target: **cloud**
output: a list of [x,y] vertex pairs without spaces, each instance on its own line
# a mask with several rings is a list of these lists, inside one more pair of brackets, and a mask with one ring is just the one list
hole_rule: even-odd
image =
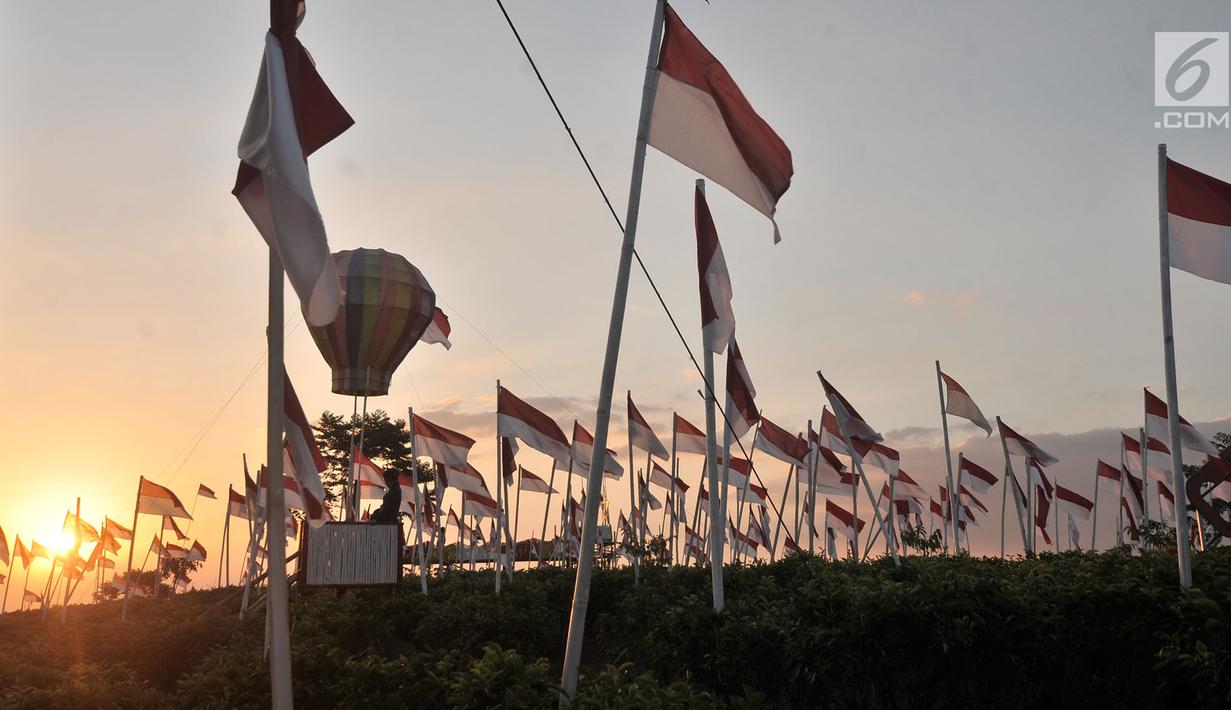
[[933,290],[928,292],[915,290],[907,291],[903,294],[903,301],[915,305],[935,304],[944,305],[957,309],[964,309],[976,303],[976,294],[972,291],[954,291],[942,288]]

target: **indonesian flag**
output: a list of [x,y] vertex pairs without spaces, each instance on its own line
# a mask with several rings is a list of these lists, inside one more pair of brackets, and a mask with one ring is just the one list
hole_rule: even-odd
[[188,559],[189,555],[189,550],[181,546],[169,543],[164,546],[165,556],[171,559]]
[[[833,450],[821,444],[822,438],[828,438],[827,434],[822,434],[809,429],[808,434],[811,449],[805,461],[805,468],[811,471],[814,465],[819,478],[834,479],[847,469],[844,464],[840,461]],[[824,412],[832,417],[828,410]]]
[[750,514],[747,533],[748,537],[761,545],[768,545],[770,541],[769,537],[766,533],[763,525],[757,520],[755,515]]
[[1050,500],[1041,486],[1036,486],[1035,517],[1035,524],[1047,544],[1052,543],[1047,527],[1051,504]]
[[214,491],[208,487],[203,484],[199,484],[199,487],[197,492],[197,496],[202,497],[209,499],[216,499],[216,495]]
[[1125,481],[1128,485],[1125,488],[1123,499],[1127,502],[1128,508],[1132,513],[1132,517],[1139,518],[1143,517],[1145,500],[1142,479],[1135,476],[1130,472],[1124,470]]
[[827,408],[823,408],[821,422],[820,432],[823,437],[825,446],[835,452],[850,456],[852,453],[842,433],[837,417]]
[[701,502],[706,503],[710,501],[709,493],[705,486],[704,478],[702,480],[700,485],[699,494]]
[[[662,502],[654,496],[645,483],[644,479],[639,474],[638,481],[640,494],[645,504],[647,504],[651,510],[655,511],[660,510],[663,506]],[[581,517],[580,512],[578,517]]]
[[669,453],[636,407],[629,392],[627,396],[627,410],[630,444],[635,447],[648,452],[654,457],[668,461]]
[[102,557],[97,560],[97,567],[101,569],[115,569],[116,565],[115,561],[109,558]]
[[449,336],[451,332],[451,328],[447,317],[439,307],[435,307],[432,320],[427,327],[420,339],[421,342],[428,344],[440,344],[444,346],[446,350],[451,349],[451,342]]
[[131,530],[110,519],[109,517],[105,517],[102,531],[103,535],[111,537],[116,540],[124,540],[129,541],[133,540],[133,534]]
[[475,493],[485,497],[490,497],[490,492],[486,485],[481,473],[467,462],[464,468],[458,468],[448,467],[444,469],[445,485],[466,492]]
[[312,430],[288,375],[284,370],[284,428],[288,455],[294,468],[287,473],[292,473],[305,493],[305,502],[309,504],[304,510],[312,527],[320,527],[329,517],[322,504],[327,498],[319,475],[328,470],[328,464],[319,450]]
[[929,497],[926,491],[911,477],[904,470],[899,470],[893,478],[894,500],[901,500],[909,498],[913,499],[924,500]]
[[755,557],[757,553],[758,545],[757,541],[751,537],[737,530],[733,522],[728,519],[729,530],[730,534],[730,545],[735,554],[746,555],[751,557]]
[[[284,500],[288,509],[292,507],[303,511],[311,527],[319,527],[332,518],[324,503],[324,495],[318,474],[302,474],[292,451],[291,434],[289,430],[284,443],[283,455],[285,472],[283,478],[285,494]],[[304,483],[305,479],[314,480],[317,488],[321,489],[319,493]],[[294,531],[288,528],[288,537]],[[315,442],[311,446],[315,451]],[[294,523],[288,520],[288,526]],[[295,499],[295,504],[290,503]]]
[[985,431],[989,437],[992,432],[992,427],[973,400],[961,385],[951,377],[942,372],[940,373],[946,389],[945,404],[945,411],[950,414],[967,419]]
[[675,440],[675,449],[677,453],[689,453],[707,456],[707,439],[705,433],[676,413],[673,417],[673,429]]
[[649,478],[649,483],[653,484],[668,490],[672,489],[674,480],[671,474],[664,469],[656,462],[652,462]]
[[[594,438],[587,430],[578,423],[574,422],[572,449],[572,458],[573,466],[570,473],[588,478],[593,451]],[[613,450],[607,448],[607,455],[604,461],[603,478],[607,479],[620,480],[625,470],[619,463]]]
[[969,490],[964,485],[959,487],[959,492],[962,500],[971,503],[985,514],[990,512],[988,508]]
[[[1168,420],[1168,408],[1166,403],[1146,389],[1144,393],[1145,405],[1145,428],[1149,437],[1154,437],[1165,443],[1170,444],[1170,436]],[[1215,456],[1220,452],[1185,419],[1181,416],[1179,420],[1182,447],[1192,450]]]
[[463,497],[462,514],[479,518],[497,518],[498,516],[496,501],[482,494],[467,490],[463,492]]
[[[943,520],[948,518],[944,507],[933,498],[929,498],[929,509],[930,513],[939,517]],[[943,485],[942,487],[942,497],[944,494]]]
[[[747,481],[751,471],[751,465],[748,460],[740,457],[731,456],[728,473],[728,484],[742,488]],[[720,456],[717,461],[718,470],[721,471],[725,462]]]
[[23,602],[34,604],[35,603],[42,603],[42,596],[31,590],[26,589],[23,593]]
[[169,489],[143,478],[140,483],[137,504],[137,513],[160,515],[166,515],[192,520],[191,516],[174,493]]
[[228,516],[236,517],[241,519],[250,520],[249,510],[245,496],[231,488],[229,491],[228,512]]
[[805,467],[805,460],[808,456],[810,449],[808,442],[801,437],[791,434],[787,431],[766,418],[762,417],[758,431],[753,444],[754,449],[759,449],[774,458],[778,460],[800,468]]
[[842,496],[851,494],[851,490],[857,480],[855,477],[857,474],[849,472],[842,472],[836,480],[817,480],[815,487],[816,491],[825,495],[835,495]]
[[853,437],[852,443],[856,451],[860,456],[863,463],[871,465],[884,471],[892,478],[896,475],[900,465],[900,456],[899,452],[881,443]]
[[747,488],[747,495],[744,495],[742,488],[739,497],[739,501],[762,507],[768,507],[768,492],[765,488],[750,482]]
[[160,542],[156,536],[151,542],[148,553],[151,553],[160,558],[166,556],[166,549]]
[[365,488],[369,491],[376,489],[375,493],[369,494],[379,498],[387,487],[384,476],[384,471],[367,457],[361,450],[357,448],[353,449],[354,464],[356,468],[356,477],[362,494]]
[[699,534],[689,526],[685,525],[685,540],[688,545],[695,546],[699,548],[703,547],[706,543],[705,537]]
[[1168,159],[1166,177],[1170,265],[1203,278],[1231,285],[1231,185]]
[[[258,520],[263,519],[264,515],[263,510],[263,501],[261,489],[249,474],[246,462],[246,454],[243,457],[244,464],[245,494],[245,499],[249,507],[249,519],[254,520]],[[261,466],[259,470],[258,477],[262,477],[266,475],[266,466]]]
[[1129,539],[1134,542],[1139,540],[1139,535],[1135,520],[1140,514],[1140,509],[1135,516],[1128,498],[1121,498],[1121,506],[1127,523],[1126,527],[1128,531]]
[[276,251],[300,300],[305,319],[312,325],[324,327],[333,321],[343,298],[322,219],[311,184],[306,158],[352,125],[354,121],[334,97],[315,70],[313,61],[295,35],[304,3],[291,0],[279,0],[271,4],[271,27],[265,38],[265,50],[255,92],[239,142],[238,155],[241,161],[233,193],[271,249]]
[[[842,394],[827,381],[818,370],[817,373],[827,398],[839,425],[838,436],[844,441],[841,433],[843,429],[853,439],[862,439],[869,442],[878,442],[883,441],[883,436],[870,426]],[[825,418],[823,414],[822,419],[822,425],[825,429]]]
[[1159,498],[1167,504],[1160,504],[1159,507],[1163,521],[1174,524],[1174,506],[1175,502],[1173,493],[1164,483],[1160,482],[1157,487]]
[[[830,559],[835,560],[839,559],[836,541],[836,534],[834,529],[826,524],[825,529],[826,549]],[[828,515],[826,518],[826,522],[828,522]]]
[[516,443],[512,440],[508,438],[501,438],[501,454],[499,462],[504,484],[506,487],[513,485],[515,473],[518,466],[515,460],[515,455],[518,449]]
[[0,560],[4,563],[6,567],[11,567],[11,560],[7,540],[1,527],[0,529]]
[[[855,540],[855,521],[853,515],[831,500],[826,499],[826,526],[841,534],[848,540]],[[862,519],[858,521],[858,530],[862,531],[866,523]]]
[[556,493],[558,492],[540,477],[522,467],[519,485],[519,489],[531,492],[542,493]]
[[74,530],[78,542],[90,542],[99,540],[99,534],[98,530],[88,523],[83,520],[78,519],[73,511],[67,511],[63,524],[63,531]]
[[188,551],[186,559],[190,561],[205,561],[207,558],[207,551],[199,541],[194,541]]
[[699,183],[695,191],[695,218],[702,326],[704,346],[707,351],[720,354],[725,350],[727,343],[734,335],[735,321],[731,303],[733,292],[730,276],[712,217]]
[[1043,450],[1027,438],[1017,433],[1002,421],[1000,422],[1001,432],[1004,437],[1006,447],[1010,453],[1036,459],[1043,466],[1048,466],[1056,464],[1059,460]]
[[1024,526],[1027,519],[1027,498],[1025,493],[1015,475],[1010,472],[1006,472],[1012,485],[1013,500],[1018,518],[1020,523]]
[[1070,546],[1076,548],[1080,549],[1080,532],[1072,514],[1068,514],[1067,519]]
[[162,521],[162,532],[165,534],[169,532],[175,536],[177,540],[184,540],[189,538],[178,526],[172,517],[168,516],[163,516]]
[[558,462],[565,463],[569,455],[570,446],[568,440],[555,422],[545,414],[515,396],[501,385],[498,389],[497,406],[497,432],[499,436],[509,438],[516,437],[532,448],[554,458]]
[[33,551],[25,546],[21,541],[19,536],[16,536],[13,554],[21,559],[24,568],[28,569],[35,558]]
[[740,439],[759,421],[760,416],[754,400],[756,392],[734,336],[731,340],[731,350],[727,357],[725,378],[726,396],[726,416],[733,439]]
[[[1157,438],[1149,437],[1147,441],[1147,453],[1148,475],[1153,479],[1160,482],[1165,482],[1171,480],[1171,453],[1169,447]],[[1122,433],[1122,438],[1126,462],[1129,469],[1140,476],[1142,469],[1142,457],[1140,441],[1134,438]]]
[[[647,142],[664,153],[730,190],[733,194],[773,221],[778,200],[789,187],[793,169],[790,151],[769,125],[756,113],[726,70],[682,22],[670,5],[664,5],[664,27]],[[780,241],[779,228],[774,223],[774,242]]]
[[788,532],[784,532],[784,553],[788,554],[793,553],[798,553],[801,551],[798,545]]
[[1100,459],[1097,462],[1096,474],[1096,486],[1099,479],[1104,478],[1117,482],[1121,479],[1120,469],[1109,464]]
[[416,414],[413,427],[415,439],[416,455],[426,457],[443,466],[462,467],[467,464],[468,455],[475,442],[472,438],[433,423]]
[[1071,516],[1077,516],[1084,520],[1089,518],[1093,508],[1093,502],[1073,491],[1057,484],[1055,490],[1057,503],[1062,511]]
[[967,485],[974,491],[981,494],[988,493],[992,485],[997,483],[998,479],[988,471],[967,458],[963,457],[959,472],[959,483]]

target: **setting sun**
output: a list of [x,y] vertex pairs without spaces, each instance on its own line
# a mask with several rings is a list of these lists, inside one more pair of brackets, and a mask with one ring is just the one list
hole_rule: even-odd
[[52,547],[57,556],[64,556],[77,547],[77,542],[73,530],[63,529],[56,532],[52,537]]

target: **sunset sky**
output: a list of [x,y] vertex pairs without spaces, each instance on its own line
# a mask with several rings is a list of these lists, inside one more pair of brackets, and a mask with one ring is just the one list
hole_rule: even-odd
[[[716,186],[709,198],[734,283],[739,340],[765,416],[794,431],[820,413],[819,368],[903,454],[903,467],[932,491],[943,477],[934,359],[963,384],[990,419],[996,415],[1056,455],[1060,482],[1090,495],[1096,456],[1118,459],[1116,429],[1141,426],[1142,386],[1164,395],[1159,299],[1156,143],[1167,142],[1173,159],[1230,180],[1229,129],[1160,130],[1153,101],[1153,32],[1161,30],[1227,30],[1225,2],[1082,2],[902,4],[676,0],[674,6],[793,151],[796,174],[777,211],[783,242],[774,247],[768,220]],[[242,484],[241,455],[264,460],[265,369],[245,380],[265,351],[267,249],[232,195],[238,137],[249,105],[268,23],[266,2],[6,3],[0,9],[0,234],[7,257],[0,268],[0,398],[4,451],[0,525],[9,538],[49,540],[78,495],[87,521],[109,515],[128,525],[139,474],[170,486],[189,504],[199,482],[224,495],[228,483]],[[333,248],[382,247],[404,255],[424,272],[453,324],[453,349],[420,345],[395,375],[390,395],[368,403],[404,418],[408,405],[477,439],[474,463],[493,472],[495,380],[552,414],[567,432],[575,416],[591,429],[621,237],[493,2],[349,3],[314,1],[299,35],[357,125],[311,158],[312,179]],[[623,217],[653,2],[584,3],[511,0],[506,4],[604,185]],[[666,441],[672,410],[703,425],[698,377],[643,277],[633,273],[610,443],[626,452],[622,398],[627,389]],[[700,345],[691,171],[650,149],[642,203],[638,248],[694,350]],[[1228,429],[1228,288],[1177,271],[1172,281],[1182,413],[1208,433]],[[329,393],[329,374],[291,300],[286,365],[311,419],[325,409],[350,412],[351,399]],[[211,553],[197,586],[213,584],[223,512],[222,501],[201,501],[191,532]],[[1002,465],[997,441],[959,424],[953,442],[999,476]],[[998,549],[998,489],[974,548]],[[523,495],[522,536],[538,532],[541,496]],[[777,500],[787,468],[766,459],[761,471]],[[1108,542],[1115,499],[1100,501],[1100,538]],[[520,462],[546,478],[548,460],[531,451]],[[682,475],[694,484],[701,460],[687,456]],[[614,506],[626,504],[627,483],[609,486]],[[142,522],[139,552],[157,526],[153,518]]]

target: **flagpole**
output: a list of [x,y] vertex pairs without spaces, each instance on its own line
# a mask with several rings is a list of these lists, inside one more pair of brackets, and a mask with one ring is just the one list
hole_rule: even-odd
[[[704,396],[705,406],[707,454],[705,468],[709,486],[709,508],[706,516],[710,531],[705,542],[709,549],[711,573],[712,601],[715,614],[720,613],[725,605],[725,594],[723,576],[723,536],[726,528],[721,524],[723,499],[719,485],[725,487],[725,465],[723,479],[720,485],[718,469],[718,454],[716,412],[716,400],[714,354],[707,345],[703,342],[703,373],[706,383]],[[705,179],[696,179],[696,187],[704,197],[706,185]],[[661,22],[662,2],[658,4],[659,17],[655,22]]]
[[519,528],[520,508],[520,503],[523,472],[522,468],[519,464],[518,468],[517,487],[514,508],[514,512],[512,528],[513,550],[513,565],[515,568],[517,553],[517,544]]
[[283,300],[284,274],[282,263],[277,251],[271,247],[269,254],[269,293],[267,337],[268,341],[267,424],[266,448],[269,492],[266,514],[266,546],[268,550],[267,598],[266,613],[270,620],[270,660],[271,706],[277,710],[290,709],[293,704],[285,550],[285,494],[282,482],[283,470],[282,446],[285,372],[283,359],[284,345],[284,304]]
[[[816,485],[817,472],[821,455],[821,421],[817,420],[817,448],[813,456],[813,461],[808,472],[808,490],[805,497],[808,505],[808,514],[807,518],[808,528],[808,549],[810,554],[814,554],[815,548]],[[796,514],[799,515],[798,506],[798,492],[796,487]],[[798,524],[796,526],[796,544],[799,544]],[[812,430],[812,421],[809,419],[808,428],[809,435]]]
[[124,622],[127,618],[127,610],[132,587],[132,580],[131,575],[132,569],[133,555],[137,537],[138,509],[139,511],[140,491],[144,480],[144,476],[139,476],[139,480],[137,496],[134,504],[134,508],[132,528],[132,536],[128,558],[128,563],[125,581],[125,596],[120,619]]
[[[497,478],[496,484],[497,504],[496,512],[497,522],[496,534],[493,536],[492,547],[495,555],[499,556],[499,546],[495,541],[502,540],[502,532],[499,525],[503,509],[503,483],[505,462],[503,441],[498,426],[496,436]],[[501,572],[499,560],[494,557],[495,579],[494,589],[497,596],[501,590]],[[496,396],[498,402],[501,386],[501,380],[496,379]]]
[[[1186,589],[1192,585],[1187,529],[1187,497],[1182,460],[1182,445],[1179,418],[1178,389],[1175,360],[1170,273],[1170,254],[1167,191],[1167,153],[1166,144],[1158,144],[1159,247],[1160,253],[1160,281],[1166,384],[1168,404],[1168,427],[1171,451],[1172,480],[1173,484],[1178,572],[1181,586]],[[1144,459],[1145,452],[1143,446],[1143,479],[1146,474]]]
[[[752,475],[752,460],[755,454],[756,448],[756,443],[761,426],[758,411],[758,421],[751,449],[748,453],[748,457],[749,471],[741,488],[737,505],[737,514],[735,524],[736,531],[743,532],[741,528],[742,524],[742,514],[744,509]],[[739,559],[743,557],[743,551],[750,546],[744,544],[741,550],[736,554],[732,558]],[[727,462],[729,465],[729,448],[728,446]]]
[[590,476],[587,483],[588,495],[581,544],[584,553],[580,557],[574,592],[563,666],[560,708],[565,709],[576,693],[593,561],[593,550],[601,491],[601,467],[605,461],[611,403],[622,331],[632,259],[634,252],[641,190],[650,120],[657,80],[656,66],[662,35],[665,0],[657,0],[651,32],[637,135],[634,150],[633,163],[623,240],[618,269],[596,416],[595,444],[590,471],[600,471],[600,476]]
[[[1006,474],[1003,482],[1001,540],[1001,558],[1005,559],[1005,523],[1007,508],[1008,487],[1016,481],[1005,439],[1001,419],[997,415],[996,420],[1005,460],[1005,466]],[[1018,515],[1024,548],[1027,543],[1027,538],[1024,521]],[[960,538],[955,538],[955,547],[960,545]],[[956,511],[951,511],[951,515],[956,516]],[[1029,479],[1029,469],[1027,463],[1027,475]],[[1029,509],[1026,514],[1029,515]]]
[[[950,510],[956,510],[955,504],[959,501],[958,490],[954,485],[954,481],[951,452],[945,397],[945,390],[943,385],[942,372],[939,360],[935,360],[935,366],[942,422],[942,427],[946,460],[948,489],[950,500]],[[958,539],[958,517],[955,513],[951,515],[955,541]]]
[[408,429],[410,433],[410,452],[412,476],[412,483],[415,493],[415,507],[416,549],[419,560],[419,572],[421,592],[427,595],[427,556],[423,540],[423,523],[426,519],[426,512],[419,486],[415,429],[415,423],[413,407],[408,405]]
[[675,539],[678,528],[676,514],[677,507],[679,503],[676,487],[676,480],[678,480],[678,460],[676,455],[677,437],[675,422],[676,413],[673,411],[670,460],[671,464],[671,475],[672,479],[670,489],[673,496],[671,508],[671,532],[669,549],[670,559],[670,566],[674,566],[676,560]]
[[[786,500],[791,487],[792,479],[796,472],[796,468],[793,464],[788,473],[788,477],[785,484],[782,497],[782,501],[780,505],[780,510],[785,510]],[[773,542],[773,548],[776,548],[781,532],[781,528],[785,527],[785,522],[781,520],[781,515],[779,515],[781,525],[775,527]]]
[[[1149,437],[1144,428],[1139,428],[1139,435],[1141,457],[1142,482],[1143,488],[1142,492],[1143,500],[1143,523],[1150,523],[1149,503],[1150,497],[1149,491],[1148,454],[1148,445]],[[1143,540],[1143,547],[1147,541]]]
[[[433,461],[433,471],[435,478],[434,498],[437,524],[440,530],[440,538],[438,546],[438,576],[445,572],[445,550],[447,539],[447,522],[442,527],[439,523],[443,512],[443,498],[448,487],[443,483],[446,479],[445,468],[441,463]],[[461,568],[460,543],[456,555],[459,568]]]
[[[554,456],[552,459],[552,466],[543,518],[543,522],[540,535],[539,548],[539,554],[538,567],[544,566],[544,561],[546,530],[550,508],[552,494],[554,490],[554,480],[556,472],[556,462]],[[570,450],[568,468],[565,475],[571,478],[572,458],[572,447],[570,444]],[[576,427],[576,419],[574,423]]]

